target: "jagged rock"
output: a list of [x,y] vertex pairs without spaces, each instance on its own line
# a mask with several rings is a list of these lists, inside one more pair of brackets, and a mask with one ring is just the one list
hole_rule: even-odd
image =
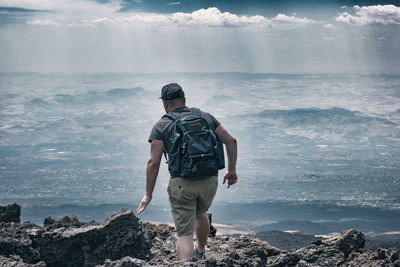
[[176,242],[177,238],[176,235],[175,228],[170,226],[166,224],[162,224],[156,225],[148,223],[144,223],[143,226],[147,231],[149,235],[152,240],[152,247],[149,254],[148,253],[147,259],[149,263],[154,265],[161,264],[167,264],[178,260],[175,250]]
[[126,209],[118,213],[107,219],[103,225],[87,225],[78,228],[74,227],[62,227],[50,230],[38,235],[31,234],[31,238],[34,246],[38,247],[41,258],[46,262],[47,266],[92,266],[103,263],[105,259],[116,260],[126,256],[130,256],[141,259],[145,259],[151,247],[150,240],[146,234],[142,229],[139,219],[134,216],[132,211]]
[[[207,266],[265,266],[268,257],[274,256],[280,254],[282,251],[271,246],[266,242],[260,240],[253,236],[240,236],[239,238],[231,237],[218,237],[210,239],[206,249],[206,259],[198,261],[198,265],[204,264]],[[227,243],[230,248],[225,248]]]
[[13,223],[2,223],[0,230],[0,255],[8,258],[14,255],[18,255],[25,264],[35,264],[41,261],[45,262],[47,266],[93,266],[97,264],[102,264],[106,259],[117,260],[128,255],[135,258],[145,259],[149,252],[151,245],[149,236],[143,229],[139,219],[134,216],[132,211],[128,210],[123,210],[119,213],[114,215],[106,220],[104,224],[79,222],[76,217],[65,217],[58,221],[47,219],[46,228],[28,223],[21,224]]
[[305,247],[288,251],[275,248],[253,236],[217,236],[208,239],[206,250],[206,259],[199,260],[191,259],[184,261],[178,261],[175,249],[177,238],[174,227],[163,224],[156,225],[148,223],[142,225],[130,210],[124,210],[107,219],[102,225],[94,222],[86,223],[79,222],[76,217],[67,217],[57,220],[46,218],[44,227],[28,223],[0,223],[0,266],[33,266],[37,267],[52,266],[102,266],[107,267],[116,266],[148,266],[152,265],[165,266],[287,266],[307,267],[328,266],[400,266],[400,254],[399,249],[391,248],[364,252],[359,250],[364,247],[365,239],[363,234],[355,230],[349,230],[325,240],[318,240]]
[[49,216],[50,217],[46,217],[44,220],[43,226],[44,225],[46,227],[50,226],[54,224],[55,224],[56,220]]
[[303,261],[297,253],[282,253],[274,257],[270,257],[267,261],[266,266],[270,266],[272,267],[277,266],[275,267],[282,266],[294,266],[301,261]]
[[20,216],[21,206],[19,206],[19,205],[15,203],[10,205],[4,206],[0,206],[0,223],[2,222],[6,223],[11,222],[20,223]]
[[[257,266],[261,266],[265,265],[267,258],[273,255],[279,254],[281,250],[271,247],[266,243],[252,236],[242,236],[238,238],[226,236],[217,236],[213,238],[209,238],[206,247],[206,259],[202,260],[191,259],[184,261],[179,261],[175,251],[175,247],[177,238],[173,228],[165,225],[156,226],[145,225],[149,230],[153,231],[153,246],[151,250],[151,256],[149,262],[151,265],[174,266]],[[161,233],[156,232],[161,229]]]
[[350,254],[347,262],[343,266],[351,267],[362,266],[400,266],[400,250],[396,248],[391,248],[387,249],[378,249],[374,251],[367,253],[358,253],[358,252]]
[[357,251],[364,246],[365,238],[361,232],[354,230],[348,230],[338,235],[323,241],[317,241],[304,248],[281,253],[281,254],[275,257],[270,257],[267,262],[267,266],[285,266],[298,264],[300,266],[337,266],[344,263],[350,253]]
[[99,223],[94,221],[86,223],[82,222],[80,222],[76,216],[65,216],[59,220],[56,220],[50,217],[45,218],[43,224],[47,231],[48,230],[64,227],[66,228],[73,227],[77,228],[82,227],[97,225],[101,225]]
[[175,230],[175,228],[166,224],[158,224],[158,225],[150,223],[143,223],[143,228],[145,228],[147,230],[148,234],[151,239],[157,238],[164,241],[174,234]]
[[18,255],[24,262],[29,263],[36,263],[40,261],[40,254],[37,248],[33,247],[32,241],[29,236],[30,231],[41,231],[42,229],[34,224],[28,223],[21,224],[15,223],[2,223],[0,230],[0,255],[7,257],[11,255]]
[[23,261],[20,257],[15,255],[11,255],[10,257],[6,257],[0,256],[0,267],[46,267],[46,264],[42,261],[39,262],[35,264],[28,264]]
[[107,259],[103,265],[98,265],[95,267],[136,267],[149,266],[145,261],[127,256],[119,260],[113,261]]
[[353,229],[353,230],[344,231],[339,235],[333,237],[329,239],[322,241],[323,244],[336,246],[345,254],[346,258],[351,252],[356,251],[364,247],[365,243],[365,235],[362,233],[358,231]]
[[337,266],[346,262],[347,256],[351,253],[356,251],[362,247],[364,243],[364,235],[358,231],[350,230],[342,233],[327,240],[315,242],[306,247],[300,249],[289,251],[285,251],[272,247],[267,243],[261,241],[255,237],[251,236],[242,236],[238,238],[226,236],[219,236],[209,239],[206,249],[206,259],[197,261],[189,260],[180,263],[174,250],[176,238],[172,228],[165,225],[158,226],[146,225],[149,230],[153,232],[153,241],[152,254],[149,261],[150,264],[155,265],[176,266],[174,265],[191,266],[297,266]]

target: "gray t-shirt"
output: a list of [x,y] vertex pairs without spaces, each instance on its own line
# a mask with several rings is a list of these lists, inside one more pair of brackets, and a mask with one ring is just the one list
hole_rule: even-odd
[[[149,137],[148,141],[150,142],[153,140],[160,140],[164,141],[164,148],[168,154],[170,149],[169,146],[169,141],[172,134],[173,127],[173,120],[168,117],[162,117],[154,126]],[[221,124],[215,117],[210,114],[206,112],[201,111],[201,117],[207,121],[209,125],[211,130],[216,131],[214,130]],[[173,111],[180,116],[188,116],[193,114],[192,109],[187,107],[182,107]]]

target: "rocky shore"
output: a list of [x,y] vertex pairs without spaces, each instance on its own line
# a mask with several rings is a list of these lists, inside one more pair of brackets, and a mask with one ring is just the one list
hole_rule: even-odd
[[127,266],[174,266],[178,265],[189,266],[400,266],[400,251],[396,248],[380,248],[369,251],[361,251],[365,244],[365,235],[357,230],[348,230],[326,239],[312,239],[310,244],[303,247],[286,250],[276,248],[258,238],[254,234],[242,235],[217,235],[209,239],[206,250],[206,259],[200,260],[191,259],[180,263],[175,252],[176,234],[172,226],[165,224],[142,223],[131,210],[126,209],[108,218],[101,224],[93,221],[85,223],[80,221],[75,217],[64,217],[59,220],[51,218],[45,218],[42,226],[26,222],[20,224],[20,207],[16,204],[0,208],[0,266]]

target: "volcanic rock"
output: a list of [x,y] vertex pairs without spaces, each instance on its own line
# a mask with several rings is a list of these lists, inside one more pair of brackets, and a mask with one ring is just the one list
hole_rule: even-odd
[[98,265],[95,267],[136,267],[149,266],[145,261],[127,256],[119,260],[113,261],[107,259],[103,265]]
[[3,223],[0,227],[0,255],[5,257],[9,257],[12,255],[18,255],[24,262],[29,263],[36,263],[40,261],[40,254],[37,248],[33,244],[29,234],[32,231],[42,231],[44,230],[40,227],[30,223],[19,224],[17,223]]
[[12,222],[19,223],[20,221],[20,216],[21,206],[20,206],[15,203],[10,205],[4,206],[0,206],[0,223],[2,222],[6,223],[8,222]]
[[5,258],[9,258],[16,255],[25,263],[30,264],[35,264],[43,260],[47,266],[93,266],[104,263],[106,259],[117,260],[127,256],[144,260],[149,253],[151,247],[150,238],[147,233],[143,230],[142,225],[138,218],[134,216],[132,211],[124,209],[121,212],[110,217],[102,225],[95,223],[81,223],[77,219],[64,217],[62,220],[58,221],[48,219],[48,223],[43,227],[28,223],[20,224],[10,223],[2,224],[0,230],[0,254]]
[[283,250],[276,248],[252,235],[233,236],[221,235],[209,238],[206,247],[206,258],[199,260],[194,258],[183,261],[178,260],[176,250],[177,235],[174,227],[164,224],[141,223],[131,210],[124,209],[120,212],[110,217],[102,224],[94,222],[85,223],[81,222],[75,217],[66,217],[56,220],[49,217],[45,219],[44,226],[39,226],[27,222],[22,224],[13,222],[0,223],[0,267],[23,266],[43,267],[48,266],[94,266],[103,267],[150,266],[154,265],[162,266],[283,266],[313,267],[318,266],[400,266],[400,253],[398,248],[380,248],[373,251],[361,251],[365,242],[364,234],[355,230],[349,230],[325,240],[318,240],[304,247],[290,250]]
[[360,253],[356,252],[349,255],[348,260],[343,266],[350,266],[354,267],[359,266],[400,266],[400,250],[396,248],[383,249],[379,248],[377,250],[367,253]]
[[125,256],[132,256],[136,258],[145,259],[148,252],[151,246],[148,237],[142,230],[141,224],[138,218],[134,216],[132,211],[126,209],[115,215],[107,219],[103,225],[87,225],[79,228],[73,227],[62,227],[50,230],[39,235],[30,235],[34,243],[39,249],[41,258],[45,261],[48,266],[93,266],[104,263],[105,259],[117,260]]
[[50,230],[63,227],[66,228],[72,227],[77,228],[87,226],[100,225],[99,223],[94,221],[86,223],[82,222],[80,222],[76,216],[65,216],[59,220],[56,220],[50,217],[45,218],[43,224],[46,229],[46,230]]
[[361,232],[354,230],[349,230],[343,232],[339,235],[333,237],[326,240],[314,242],[303,248],[295,250],[284,252],[274,257],[268,257],[267,266],[286,266],[299,264],[302,266],[338,266],[344,263],[350,253],[357,251],[364,246],[365,240],[365,236]]

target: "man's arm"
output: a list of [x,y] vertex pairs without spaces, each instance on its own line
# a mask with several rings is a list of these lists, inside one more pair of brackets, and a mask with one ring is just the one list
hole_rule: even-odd
[[237,151],[237,141],[234,136],[233,136],[221,125],[216,128],[216,132],[218,136],[224,144],[225,144],[228,158],[228,170],[224,177],[223,181],[223,185],[226,181],[228,181],[227,186],[229,189],[230,185],[232,185],[236,183],[238,178],[236,173]]
[[145,194],[140,203],[137,209],[137,213],[139,214],[144,211],[150,202],[152,198],[152,194],[156,183],[157,178],[164,146],[164,142],[161,140],[152,140],[151,145],[151,149],[149,158],[147,162],[146,171],[146,190]]

